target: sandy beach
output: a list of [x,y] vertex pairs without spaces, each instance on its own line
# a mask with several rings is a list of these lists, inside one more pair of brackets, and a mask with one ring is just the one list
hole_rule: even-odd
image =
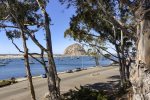
[[[75,87],[80,87],[80,85],[85,86],[98,86],[96,87],[102,89],[102,86],[106,84],[112,83],[113,81],[113,84],[117,84],[119,79],[119,67],[117,66],[111,66],[109,67],[100,67],[90,68],[86,70],[81,71],[72,73],[60,73],[59,76],[61,79],[60,87],[61,93],[65,93],[66,92],[70,89],[75,89]],[[28,86],[28,82],[27,80],[21,81],[21,78],[18,83],[8,86],[1,88],[0,89],[0,100],[30,100],[30,94]],[[42,100],[45,94],[48,90],[47,89],[47,85],[46,78],[36,77],[37,78],[33,78],[34,87],[35,87],[36,96],[37,100]],[[113,88],[112,86],[108,87],[109,85],[105,87],[108,88]]]

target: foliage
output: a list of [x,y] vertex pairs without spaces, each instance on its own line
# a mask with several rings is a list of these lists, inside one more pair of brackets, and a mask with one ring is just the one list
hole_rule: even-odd
[[[135,32],[135,26],[134,24],[135,20],[133,19],[133,15],[129,9],[126,5],[121,4],[119,0],[97,0],[99,1],[91,0],[60,0],[61,3],[64,4],[62,3],[68,4],[68,7],[71,6],[75,7],[76,11],[76,14],[72,16],[70,23],[70,27],[65,31],[65,37],[73,38],[76,41],[83,43],[92,47],[98,49],[98,51],[105,51],[108,53],[107,49],[108,47],[106,45],[108,43],[118,46],[118,51],[116,49],[116,52],[123,52],[122,51],[121,43],[123,43],[124,49],[124,51],[129,51],[129,47],[130,49],[132,47],[135,40],[134,34]],[[121,27],[120,23],[123,23],[123,29],[127,30],[124,33],[123,31],[123,36],[121,39]],[[105,45],[101,46],[102,43],[104,43]],[[116,18],[113,20],[111,19]]]
[[[23,28],[27,29],[30,33],[35,34],[35,32],[37,32],[43,24],[43,22],[42,15],[38,13],[39,7],[36,1],[32,2],[34,1],[28,0],[21,0],[23,1],[17,0],[2,0],[4,1],[0,1],[0,13],[3,13],[0,16],[0,28],[5,29],[7,37],[10,39],[16,38],[20,38],[20,31],[19,33],[20,26],[19,28],[17,21],[16,23],[16,19],[14,18],[16,17],[18,22],[23,25]],[[26,34],[26,38],[28,37],[27,35],[29,34]],[[13,16],[15,15],[15,17]],[[27,33],[26,31],[25,33]]]
[[[136,41],[135,32],[136,34],[136,25],[135,21],[134,14],[130,8],[126,3],[128,2],[126,1],[130,1],[128,4],[132,3],[135,3],[136,0],[131,1],[130,0],[65,0],[60,0],[60,1],[63,5],[63,3],[68,4],[68,7],[71,6],[75,7],[76,11],[76,14],[72,16],[70,23],[70,27],[66,30],[65,35],[65,37],[70,37],[79,42],[83,43],[92,47],[93,48],[97,49],[97,52],[100,53],[100,51],[109,54],[110,56],[102,54],[105,57],[111,60],[120,65],[121,87],[126,87],[126,80],[129,80],[129,67],[131,63],[132,60],[126,58],[131,58],[130,54],[131,55],[132,53],[130,52],[134,46]],[[105,48],[109,48],[114,49],[115,53],[108,50],[111,50]],[[105,45],[101,46],[100,43],[105,43]],[[125,62],[129,62],[128,64]]]
[[6,32],[6,37],[7,35],[8,39],[19,38],[21,37],[21,35],[20,31],[16,30],[11,31],[11,30],[7,31]]
[[10,85],[11,83],[11,82],[7,80],[3,80],[1,81],[0,82],[0,87],[7,86],[5,85]]
[[98,52],[96,50],[88,49],[87,55],[88,54],[90,56],[97,57],[95,56],[100,56]]
[[105,54],[106,59],[107,58],[111,57],[111,55],[109,54]]
[[76,90],[71,90],[67,93],[63,94],[63,100],[107,100],[107,96],[102,92],[101,91],[97,91],[81,86],[80,85],[80,89],[76,88]]
[[16,81],[14,80],[0,80],[0,87],[6,86],[12,84],[16,83]]
[[[48,87],[50,95],[49,99],[56,100],[58,100],[60,94],[59,83],[60,79],[59,78],[57,75],[57,72],[53,56],[51,39],[50,24],[50,18],[46,10],[47,2],[50,0],[1,0],[0,3],[0,12],[4,13],[4,15],[1,15],[0,22],[0,28],[5,30],[7,36],[11,41],[16,48],[17,48],[19,52],[24,53],[25,65],[30,85],[29,83],[29,85],[31,94],[31,98],[34,100],[36,100],[34,89],[34,87],[32,83],[32,77],[30,69],[29,57],[27,56],[30,56],[43,65],[44,68],[48,78]],[[41,51],[41,53],[30,53],[27,45],[28,44],[26,40],[28,39],[29,37],[35,44],[35,45],[39,47]],[[44,30],[43,34],[45,39],[46,47],[41,44],[36,37],[36,33],[40,31],[39,30],[43,29]],[[14,39],[15,38],[19,38],[21,37],[22,38],[23,46],[24,50],[23,51],[15,44]],[[49,63],[45,63],[44,54],[46,53],[48,57]],[[40,59],[39,59],[33,56],[36,55],[40,55]]]

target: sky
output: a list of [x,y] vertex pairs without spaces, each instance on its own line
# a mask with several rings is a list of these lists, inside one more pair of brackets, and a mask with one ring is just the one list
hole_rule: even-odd
[[[47,11],[50,16],[52,20],[52,22],[50,22],[54,25],[51,25],[52,40],[53,52],[55,54],[63,54],[65,48],[70,45],[76,42],[71,39],[65,38],[64,37],[64,33],[67,28],[69,28],[70,17],[75,13],[75,9],[72,8],[66,9],[66,7],[65,5],[61,5],[59,1],[58,3],[59,0],[50,0],[50,2],[47,7]],[[0,54],[17,54],[19,53],[17,49],[12,44],[10,40],[9,41],[4,32],[5,31],[0,31],[1,35],[0,36]],[[32,52],[40,52],[40,51],[36,45],[29,39],[28,42],[29,51]],[[44,42],[43,31],[39,31],[41,32],[37,33],[37,38],[41,44],[42,43],[44,46],[45,44]],[[21,50],[23,50],[22,45],[22,43],[20,39],[16,39],[15,42]]]

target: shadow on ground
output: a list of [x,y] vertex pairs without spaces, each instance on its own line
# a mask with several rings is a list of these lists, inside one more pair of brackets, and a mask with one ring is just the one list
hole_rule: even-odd
[[[92,84],[87,84],[83,86],[82,86],[78,89],[77,87],[75,90],[71,90],[67,93],[63,95],[67,97],[67,98],[70,97],[72,98],[69,99],[63,99],[66,100],[79,100],[77,99],[82,100],[116,100],[116,97],[115,97],[118,92],[119,88],[119,79],[120,79],[119,75],[115,75],[117,76],[112,76],[107,79],[109,79],[113,81],[101,82],[100,82]],[[100,93],[100,97],[101,98],[97,99],[99,95]],[[93,91],[98,91],[96,92]],[[93,96],[94,95],[96,96]]]
[[109,99],[107,100],[116,100],[115,94],[117,93],[119,88],[120,76],[118,75],[114,75],[116,76],[112,76],[107,79],[111,79],[114,81],[101,82],[92,84],[88,84],[84,86],[84,87],[99,91],[103,91],[107,96],[108,94]]
[[114,75],[116,76],[112,76],[107,79],[113,79],[111,80],[115,79],[115,81],[99,82],[100,83],[88,84],[84,86],[95,90],[101,90],[108,91],[117,89],[119,85],[120,76],[118,75]]
[[116,75],[109,77],[109,79],[120,79],[120,76],[119,75]]

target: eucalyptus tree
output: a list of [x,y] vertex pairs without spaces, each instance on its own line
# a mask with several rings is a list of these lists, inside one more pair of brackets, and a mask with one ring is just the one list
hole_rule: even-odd
[[53,56],[52,45],[51,35],[50,26],[50,22],[51,20],[46,10],[46,5],[44,1],[43,2],[40,0],[36,0],[38,4],[41,9],[41,11],[43,15],[44,20],[44,24],[43,26],[45,30],[46,36],[46,46],[47,52],[46,52],[48,57],[49,69],[48,68],[49,74],[47,75],[51,77],[48,77],[48,79],[49,85],[48,83],[49,92],[50,100],[59,100],[60,98],[60,78],[58,77],[56,67]]
[[[24,33],[24,26],[20,23],[25,23],[26,21],[25,22],[25,17],[27,18],[27,16],[25,16],[26,11],[24,11],[26,10],[24,9],[29,10],[30,6],[31,5],[25,4],[24,4],[15,0],[2,0],[0,1],[1,9],[1,13],[2,13],[0,17],[2,18],[0,18],[1,24],[1,28],[4,28],[8,37],[12,40],[13,43],[13,38],[18,38],[19,36],[19,34],[22,39],[24,51],[24,59],[25,59],[24,61],[26,69],[27,77],[29,81],[29,86],[31,94],[31,98],[32,100],[36,100],[34,88],[32,80],[32,77],[30,69],[28,53],[28,49],[26,41],[26,35]],[[10,27],[4,25],[7,23],[15,25],[14,26]],[[14,28],[18,27],[18,29],[14,29],[14,30],[9,29],[9,30],[5,28]],[[18,12],[15,11],[18,10]]]
[[[71,5],[75,6],[77,10],[76,9],[77,14],[73,16],[71,24],[70,25],[70,29],[74,31],[74,36],[78,34],[80,30],[84,30],[80,27],[86,24],[84,23],[91,22],[86,25],[93,29],[99,31],[99,35],[103,36],[103,33],[108,33],[110,34],[106,36],[110,36],[109,38],[113,35],[113,39],[112,37],[111,41],[116,40],[112,43],[115,43],[115,46],[118,53],[117,53],[119,58],[121,57],[125,58],[123,54],[119,56],[126,47],[122,40],[124,40],[122,37],[123,36],[127,37],[127,40],[132,40],[137,41],[135,45],[137,50],[136,61],[136,65],[132,68],[131,77],[131,81],[133,88],[134,95],[133,98],[135,100],[149,100],[150,98],[148,81],[150,81],[149,77],[149,68],[150,64],[149,55],[150,48],[149,44],[150,24],[150,0],[61,0],[61,2],[63,2],[67,1],[68,5],[68,7]],[[89,11],[90,10],[97,11],[96,16],[94,12],[93,12],[85,14],[85,12]],[[88,19],[84,20],[85,18],[83,17],[89,18],[89,16],[93,16],[90,19],[93,21],[89,21]],[[108,28],[108,27],[105,26],[109,24],[108,23],[112,25],[113,27]],[[113,33],[111,35],[109,29],[112,29]],[[120,60],[118,61],[124,64],[125,64],[125,62]],[[80,21],[75,21],[79,19],[83,19]],[[96,24],[94,23],[99,23],[101,24]],[[130,50],[128,49],[128,47],[126,51]],[[84,14],[84,16],[80,15]],[[72,23],[73,21],[74,23],[73,25]],[[105,31],[102,29],[106,29]],[[77,25],[77,28],[73,28],[76,27]],[[81,31],[84,33],[86,32]],[[120,39],[117,38],[119,37]],[[121,34],[121,38],[120,37]]]
[[[87,51],[87,55],[91,56],[95,61],[95,65],[98,66],[100,66],[99,59],[100,61],[101,55],[104,55],[102,51],[97,49],[96,45],[97,46],[98,46],[104,49],[107,49],[104,47],[105,43],[105,42],[99,39],[95,38],[94,41],[89,39],[91,38],[92,39],[92,37],[90,37],[86,39],[88,41],[86,42],[84,41],[75,37],[74,36],[75,41],[77,41],[84,45],[86,47]],[[69,35],[70,36],[68,32],[66,32],[65,37],[66,39]],[[89,42],[93,45],[88,44],[87,42]]]
[[132,0],[134,1],[126,0],[125,1],[121,0],[123,1],[121,3],[129,7],[130,9],[133,13],[135,17],[136,21],[137,32],[136,37],[137,35],[137,41],[136,45],[137,51],[136,60],[136,64],[133,68],[131,72],[131,82],[133,87],[133,91],[134,95],[133,96],[133,100],[149,100],[150,98],[150,93],[149,95],[150,89],[149,91],[150,85],[148,84],[150,80],[149,76],[150,68],[150,53],[149,55],[150,49],[150,44],[149,46],[150,40],[150,6],[150,0]]
[[[47,5],[48,1],[46,0],[41,1],[39,2],[38,0],[36,1],[26,0],[22,1],[18,0],[2,0],[1,3],[2,4],[0,13],[2,13],[1,18],[1,22],[0,27],[3,29],[5,29],[7,35],[14,45],[20,52],[25,54],[24,56],[26,60],[24,60],[28,63],[28,55],[29,55],[42,64],[45,70],[46,74],[48,78],[47,79],[49,94],[48,98],[50,99],[48,100],[56,100],[60,99],[59,84],[60,80],[57,74],[56,68],[53,56],[51,39],[50,26],[50,18],[48,14],[45,9]],[[35,53],[29,53],[28,50],[27,46],[26,41],[29,37],[40,49],[41,50],[41,54]],[[46,40],[46,47],[45,47],[40,43],[36,37],[36,33],[38,33],[41,29],[45,30],[45,34],[42,34],[45,36]],[[15,44],[14,39],[17,35],[18,37],[20,33],[21,36],[24,44],[24,51],[23,51]],[[45,53],[46,53],[48,58],[48,64],[45,63],[44,54]],[[37,55],[41,56],[41,59],[38,59],[32,55]],[[31,75],[27,75],[30,79],[30,84],[32,80],[32,79]],[[29,64],[26,64],[28,67],[28,74],[30,73]],[[40,14],[39,12],[40,8],[43,13]],[[35,100],[35,98],[32,94],[32,98],[34,98]],[[34,89],[30,90],[33,91],[33,90]]]
[[[130,58],[130,54],[129,50],[132,45],[132,41],[134,41],[135,26],[130,27],[134,22],[132,14],[129,10],[128,12],[128,7],[124,6],[120,4],[119,0],[113,0],[115,1],[109,0],[59,0],[63,3],[68,3],[68,7],[72,5],[76,8],[76,14],[71,18],[70,27],[70,28],[66,30],[65,35],[65,36],[69,36],[80,42],[83,42],[94,47],[98,50],[102,50],[111,55],[109,59],[113,60],[114,62],[118,62],[120,66],[121,85],[122,87],[126,87],[128,81],[129,83],[129,66],[131,62],[131,59],[127,59],[125,58]],[[116,51],[117,55],[113,54],[106,49],[108,45],[104,48],[103,46],[96,45],[91,41],[96,41],[97,39],[102,41],[106,44],[111,43],[115,48],[116,49],[112,48]],[[129,60],[128,62],[129,62],[127,65],[126,61]],[[116,59],[112,59],[112,57],[114,58]]]

